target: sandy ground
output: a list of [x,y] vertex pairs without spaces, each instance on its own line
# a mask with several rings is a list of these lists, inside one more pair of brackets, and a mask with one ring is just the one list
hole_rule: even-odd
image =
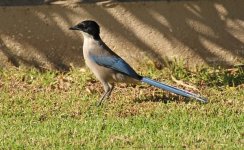
[[3,66],[15,65],[13,66],[28,65],[40,68],[54,68],[67,70],[70,66],[84,66],[82,55],[82,36],[77,32],[68,31],[69,27],[85,19],[92,19],[97,21],[101,26],[101,36],[106,43],[110,47],[136,68],[140,62],[154,63],[157,68],[163,67],[165,60],[182,59],[190,66],[194,66],[198,64],[217,65],[229,66],[243,62],[244,58],[244,0],[231,1],[227,0],[220,0],[218,1],[189,1],[167,2],[163,1],[159,2],[142,2],[120,3],[115,2],[107,3],[87,3],[81,4],[67,3],[47,5],[29,6],[0,6],[0,65]]

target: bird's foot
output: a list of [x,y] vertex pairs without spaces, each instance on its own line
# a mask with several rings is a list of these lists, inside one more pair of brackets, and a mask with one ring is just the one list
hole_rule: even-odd
[[96,104],[97,107],[100,107],[102,105],[102,101],[97,101]]

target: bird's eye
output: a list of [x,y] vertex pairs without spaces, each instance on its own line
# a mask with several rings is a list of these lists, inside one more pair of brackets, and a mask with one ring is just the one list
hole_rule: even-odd
[[78,28],[83,29],[86,27],[82,24],[78,24]]

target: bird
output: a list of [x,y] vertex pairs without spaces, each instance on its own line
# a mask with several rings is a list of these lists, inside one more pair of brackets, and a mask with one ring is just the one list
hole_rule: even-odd
[[108,98],[111,94],[114,88],[115,83],[134,83],[143,82],[161,89],[189,98],[193,98],[203,103],[207,103],[207,99],[198,95],[182,89],[163,83],[157,81],[140,75],[123,59],[109,48],[103,41],[100,36],[100,27],[96,21],[92,20],[84,20],[76,25],[69,28],[71,30],[76,30],[81,32],[83,36],[83,56],[86,64],[96,77],[101,83],[103,85],[104,91],[100,98],[97,102],[97,107],[103,104],[104,100]]

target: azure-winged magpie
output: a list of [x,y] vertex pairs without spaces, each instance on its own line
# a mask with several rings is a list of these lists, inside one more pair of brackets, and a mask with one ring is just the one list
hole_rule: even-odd
[[100,37],[100,27],[95,21],[91,20],[85,20],[74,26],[69,29],[72,30],[77,30],[82,32],[84,38],[83,49],[83,53],[85,61],[87,65],[97,78],[102,84],[104,88],[105,92],[104,93],[98,102],[98,105],[101,105],[106,98],[110,95],[116,82],[124,82],[129,83],[139,81],[144,82],[161,89],[169,91],[176,94],[191,98],[194,98],[202,102],[206,103],[207,99],[187,91],[162,83],[156,81],[142,76],[137,74],[129,64],[125,62],[122,58],[115,53],[104,43]]

